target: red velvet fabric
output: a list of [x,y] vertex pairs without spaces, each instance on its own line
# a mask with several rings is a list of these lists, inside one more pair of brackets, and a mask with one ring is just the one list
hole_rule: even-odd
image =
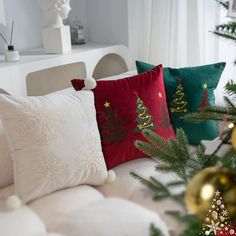
[[[163,78],[162,65],[142,74],[123,79],[110,81],[97,81],[97,86],[94,90],[95,100],[95,105],[97,113],[97,119],[101,137],[103,151],[108,170],[125,162],[138,158],[146,156],[133,145],[136,140],[144,140],[140,129],[137,125],[144,125],[145,122],[151,129],[166,139],[175,136],[172,126],[170,123],[166,100]],[[84,81],[75,79],[71,82],[76,91],[81,90],[84,86]]]

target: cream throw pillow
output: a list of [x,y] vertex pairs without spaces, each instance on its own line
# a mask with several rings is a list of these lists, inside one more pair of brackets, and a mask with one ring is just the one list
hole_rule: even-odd
[[5,132],[3,128],[1,118],[0,121],[0,188],[6,187],[7,186],[13,184],[13,163],[10,157],[10,152],[8,144],[6,138]]
[[15,192],[25,203],[42,196],[57,190],[82,184],[97,185],[101,185],[106,181],[107,175],[106,167],[101,147],[100,137],[96,120],[96,113],[94,105],[94,97],[92,91],[81,91],[65,95],[61,94],[55,94],[39,97],[16,98],[5,95],[0,95],[0,109],[13,151],[15,186]]

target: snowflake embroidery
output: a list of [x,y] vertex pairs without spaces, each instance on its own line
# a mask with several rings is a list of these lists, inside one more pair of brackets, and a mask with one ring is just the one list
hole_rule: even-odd
[[38,170],[36,173],[36,174],[41,181],[42,182],[47,186],[55,186],[53,187],[60,185],[58,177],[63,177],[68,171],[68,165],[51,153],[51,154],[48,155],[46,159],[41,159],[38,169]]
[[[80,148],[75,147],[74,149],[73,147],[73,165],[75,166],[74,179],[80,183],[92,184],[96,184],[96,177],[100,175],[103,171],[105,167],[105,164],[103,154],[101,149],[101,145],[98,138],[93,136],[88,137],[90,138],[86,138],[86,140],[90,140],[90,143],[84,142],[81,146]],[[89,180],[93,180],[92,182]],[[90,147],[92,146],[93,148]]]
[[57,139],[58,135],[62,135],[64,131],[63,119],[57,106],[48,100],[47,102],[47,106],[43,106],[43,103],[36,100],[34,102],[30,101],[26,101],[21,104],[21,109],[18,113],[21,121],[22,120],[21,124],[18,128],[19,130],[18,134],[22,137],[26,137],[31,136],[32,138],[31,140],[37,144],[42,146],[47,145],[51,143]]

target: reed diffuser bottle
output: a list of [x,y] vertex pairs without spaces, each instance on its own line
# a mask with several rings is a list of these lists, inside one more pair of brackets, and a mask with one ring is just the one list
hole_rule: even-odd
[[8,62],[15,62],[20,60],[20,57],[19,50],[15,50],[13,45],[12,44],[14,28],[14,22],[13,20],[11,30],[11,34],[10,43],[8,43],[8,42],[4,36],[0,33],[0,35],[4,41],[7,47],[6,51],[5,52],[5,61]]

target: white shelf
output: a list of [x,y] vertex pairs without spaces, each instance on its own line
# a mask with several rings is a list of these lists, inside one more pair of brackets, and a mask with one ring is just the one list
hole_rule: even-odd
[[71,52],[66,54],[46,54],[44,53],[43,48],[38,48],[20,52],[21,58],[21,60],[17,62],[6,62],[4,61],[4,57],[2,54],[0,57],[0,69],[3,68],[8,68],[14,66],[18,66],[36,62],[48,60],[69,59],[84,53],[88,53],[90,51],[97,50],[105,48],[113,47],[113,45],[103,44],[98,44],[89,42],[89,43],[83,45],[73,46]]
[[105,56],[109,54],[115,54],[120,56],[125,62],[129,69],[130,63],[130,56],[128,50],[125,46],[121,45],[113,45],[92,43],[90,42],[84,45],[75,46],[70,53],[66,54],[44,54],[43,49],[34,49],[26,51],[21,52],[21,60],[18,62],[8,63],[10,62],[4,62],[4,58],[2,54],[0,57],[0,88],[5,90],[13,95],[27,95],[26,80],[26,76],[30,73],[46,69],[69,64],[80,62],[84,62],[86,66],[86,71],[88,77],[92,76],[94,70],[98,62]]

